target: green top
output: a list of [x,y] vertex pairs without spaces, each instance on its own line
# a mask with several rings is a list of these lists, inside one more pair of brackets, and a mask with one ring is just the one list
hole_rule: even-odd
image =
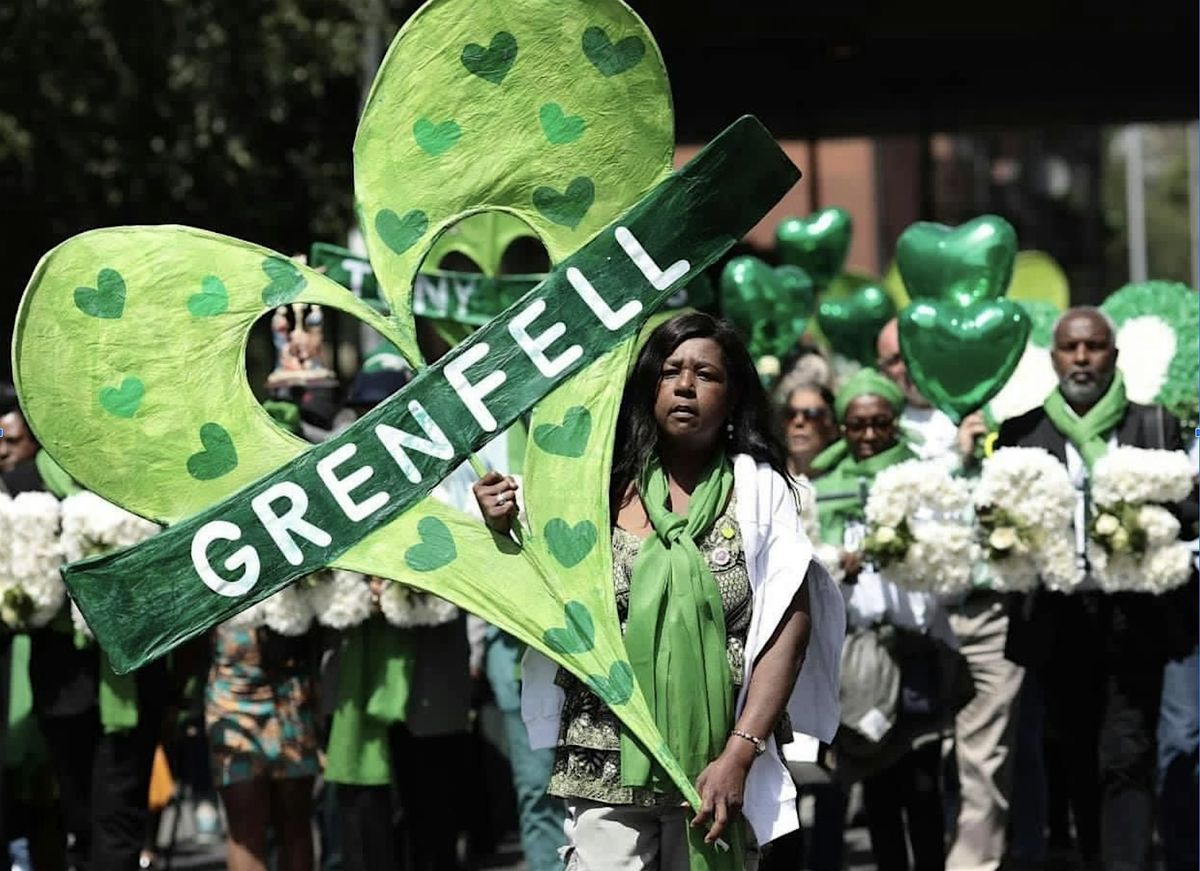
[[826,473],[813,482],[817,492],[822,541],[837,546],[842,546],[845,525],[849,520],[862,518],[865,505],[865,495],[877,474],[884,469],[916,457],[907,445],[901,441],[877,455],[860,461],[853,458],[845,448],[843,442],[839,442],[827,449],[821,456],[833,451],[840,451],[842,458]]

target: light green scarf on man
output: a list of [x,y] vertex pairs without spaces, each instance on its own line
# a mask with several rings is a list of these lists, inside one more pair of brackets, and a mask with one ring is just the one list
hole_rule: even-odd
[[1108,451],[1108,443],[1105,437],[1122,421],[1128,406],[1128,402],[1122,373],[1116,369],[1110,386],[1093,407],[1081,417],[1068,405],[1060,390],[1056,387],[1047,397],[1043,404],[1044,410],[1054,427],[1077,448],[1089,470]]

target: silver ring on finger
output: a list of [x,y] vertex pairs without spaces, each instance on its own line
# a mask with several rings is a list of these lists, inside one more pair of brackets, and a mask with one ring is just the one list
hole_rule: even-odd
[[502,493],[496,497],[496,503],[497,507],[502,507],[507,504],[508,500],[508,496],[506,493]]

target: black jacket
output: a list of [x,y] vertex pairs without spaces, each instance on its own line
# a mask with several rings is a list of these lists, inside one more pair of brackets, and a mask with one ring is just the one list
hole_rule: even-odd
[[[1069,668],[1092,662],[1099,656],[1112,663],[1154,663],[1187,654],[1196,644],[1197,585],[1195,577],[1185,586],[1166,594],[1089,592],[1069,594],[1054,593],[1041,588],[1031,593],[1010,595],[1010,618],[1006,654],[1009,659],[1027,667],[1054,665]],[[1115,432],[1119,445],[1173,450],[1182,448],[1180,422],[1160,407],[1130,403]],[[1040,407],[1002,424],[996,447],[1035,447],[1045,449],[1066,464],[1066,440]],[[1197,518],[1197,502],[1195,498],[1170,508],[1180,518],[1185,537],[1193,537]]]

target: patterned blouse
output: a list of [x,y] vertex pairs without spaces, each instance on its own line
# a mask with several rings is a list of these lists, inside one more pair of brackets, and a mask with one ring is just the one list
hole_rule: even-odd
[[[622,787],[620,780],[620,721],[584,683],[561,668],[555,682],[564,689],[565,697],[558,747],[548,791],[558,797],[576,797],[609,804],[658,805],[681,801],[678,794],[655,793],[651,788]],[[751,622],[752,596],[740,532],[735,517],[735,501],[732,497],[725,511],[698,543],[718,586],[724,606],[730,679],[736,695],[743,680],[746,636]],[[643,540],[616,526],[612,532],[614,588],[622,632],[626,629],[632,571]]]

